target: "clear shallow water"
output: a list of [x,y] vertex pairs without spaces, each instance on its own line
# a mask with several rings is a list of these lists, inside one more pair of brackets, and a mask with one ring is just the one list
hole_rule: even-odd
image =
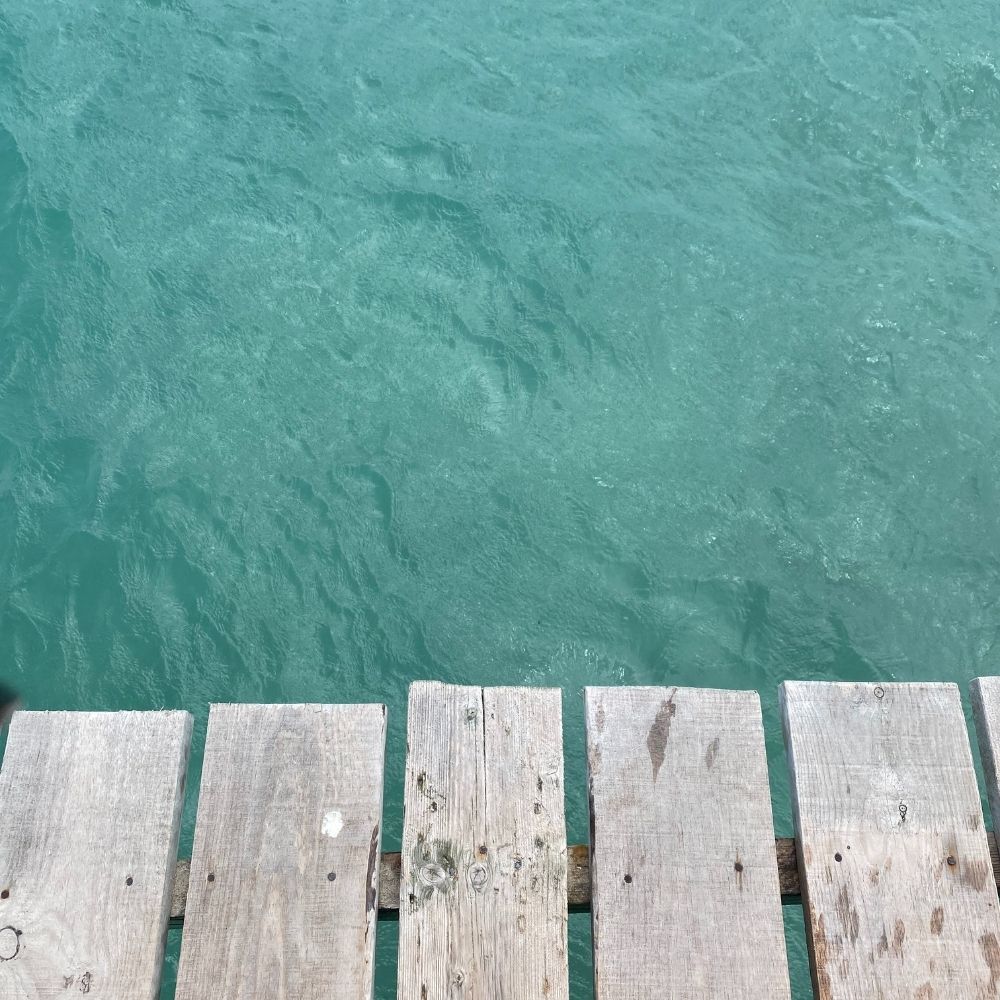
[[[0,12],[0,670],[39,708],[185,707],[196,713],[195,780],[210,700],[385,700],[390,712],[386,847],[399,842],[406,685],[414,678],[559,685],[565,692],[569,838],[586,840],[581,687],[587,683],[672,683],[758,688],[763,698],[779,834],[791,832],[775,688],[784,677],[955,679],[996,671],[1000,587],[997,234],[1000,181],[1000,9],[989,3],[692,4],[597,0],[554,4],[138,2],[76,4],[6,0]],[[586,916],[571,924],[573,997],[590,995]],[[808,996],[799,911],[787,909],[797,998]],[[395,927],[381,924],[378,995],[391,998]]]

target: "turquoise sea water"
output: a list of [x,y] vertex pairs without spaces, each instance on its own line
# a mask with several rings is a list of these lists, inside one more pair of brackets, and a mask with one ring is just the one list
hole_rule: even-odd
[[[385,847],[399,845],[406,689],[412,678],[555,685],[564,689],[569,839],[586,841],[581,687],[585,684],[669,683],[758,688],[763,698],[778,833],[791,831],[775,690],[782,678],[966,679],[1000,668],[1000,454],[997,267],[1000,260],[1000,7],[988,2],[684,3],[673,0],[567,0],[549,3],[162,0],[77,3],[5,0],[0,10],[0,672],[37,708],[189,708],[198,719],[183,848],[188,851],[209,701],[383,700],[390,707]],[[571,918],[573,998],[591,996],[588,917]],[[796,998],[808,997],[800,910],[786,907]],[[380,924],[378,998],[394,997],[395,925]],[[172,996],[176,932],[163,996]]]

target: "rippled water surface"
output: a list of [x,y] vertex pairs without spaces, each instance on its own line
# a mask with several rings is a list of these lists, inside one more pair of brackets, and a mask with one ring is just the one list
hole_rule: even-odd
[[[0,671],[41,708],[187,707],[196,714],[195,778],[210,700],[385,700],[390,714],[386,847],[399,843],[406,686],[413,678],[556,685],[564,690],[569,838],[586,841],[581,687],[587,683],[669,683],[751,687],[762,691],[779,834],[791,832],[775,687],[785,677],[966,679],[997,668],[1000,589],[998,295],[1000,159],[1000,7],[988,2],[685,3],[669,0],[460,3],[339,0],[4,1],[0,9]],[[587,916],[571,921],[573,997],[590,997]],[[380,925],[378,997],[394,997],[395,925]],[[797,998],[808,996],[799,910],[786,909]],[[182,847],[191,848],[193,789]]]

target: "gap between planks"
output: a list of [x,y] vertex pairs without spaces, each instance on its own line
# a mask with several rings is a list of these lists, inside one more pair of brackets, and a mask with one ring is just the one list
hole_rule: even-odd
[[[590,876],[589,849],[585,844],[567,847],[567,891],[569,908],[576,910],[588,910],[590,905]],[[393,917],[398,914],[401,859],[400,852],[384,852],[381,857],[378,898],[379,917]],[[799,903],[800,883],[794,838],[776,838],[775,844],[782,904]],[[186,904],[190,867],[189,859],[181,859],[177,863],[173,888],[171,911],[171,921],[175,923],[183,921]],[[995,882],[1000,888],[1000,854],[995,833],[987,832]]]

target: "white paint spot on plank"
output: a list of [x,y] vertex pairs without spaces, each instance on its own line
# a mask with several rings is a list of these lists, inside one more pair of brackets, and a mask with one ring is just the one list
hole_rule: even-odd
[[343,817],[341,811],[335,809],[326,813],[323,819],[321,830],[323,834],[331,838],[336,838],[342,830],[344,825]]

